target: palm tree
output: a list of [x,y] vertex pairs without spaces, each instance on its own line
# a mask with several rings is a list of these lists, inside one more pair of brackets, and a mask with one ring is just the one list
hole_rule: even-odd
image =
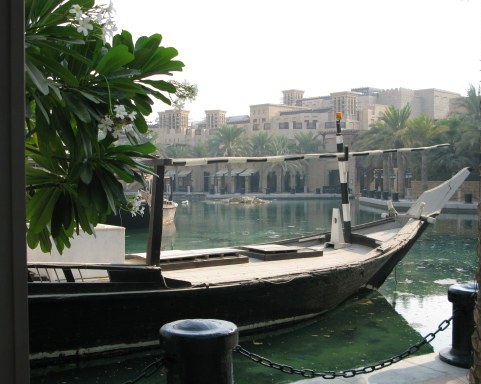
[[[250,138],[250,146],[249,151],[250,155],[255,156],[266,156],[272,153],[272,135],[265,131],[262,131],[257,133]],[[265,163],[261,163],[259,170],[259,190],[262,191],[266,187],[263,183],[264,177],[264,171],[266,167]]]
[[[372,124],[369,130],[361,135],[355,143],[354,147],[359,150],[398,148],[402,147],[404,143],[400,134],[406,127],[411,111],[409,104],[406,104],[403,108],[398,109],[393,106],[389,106],[383,114],[381,114],[380,119]],[[398,170],[398,190],[400,197],[404,197],[405,193],[405,184],[404,184],[406,165],[406,159],[402,154],[398,153],[396,159]],[[390,177],[392,166],[392,159],[391,154],[385,154],[382,159],[382,163],[384,179],[383,182],[383,190],[390,191]],[[367,164],[373,165],[380,160],[375,159],[367,159]]]
[[310,153],[314,153],[318,152],[321,146],[321,142],[318,139],[321,133],[307,132],[300,132],[295,134],[295,138],[297,142],[297,152],[303,154]]
[[174,158],[182,158],[191,157],[191,150],[189,146],[187,145],[181,145],[173,144],[175,145],[170,145],[165,148],[165,154],[167,157]]
[[[209,157],[210,155],[209,147],[207,143],[205,142],[195,144],[192,148],[192,155],[193,157],[202,158]],[[213,188],[213,177],[211,176],[206,176],[205,173],[204,173],[207,167],[204,165],[202,165],[198,168],[200,168],[200,174],[203,175],[203,180],[204,184],[203,189],[207,188],[207,190]],[[204,177],[208,179],[210,180],[205,180]]]
[[[403,146],[402,140],[399,140],[399,136],[403,129],[405,129],[411,114],[411,109],[408,103],[403,108],[397,109],[390,105],[385,112],[381,115],[380,120],[393,130],[395,134],[395,138],[392,142],[392,148],[399,148]],[[407,161],[406,157],[401,153],[397,151],[396,156],[396,160],[398,171],[398,176],[397,180],[398,184],[397,189],[402,198],[405,196],[405,177],[407,165],[406,166]],[[384,183],[388,183],[388,177],[385,177]]]
[[[213,136],[209,140],[208,144],[214,154],[218,156],[228,157],[245,155],[248,147],[248,142],[246,142],[242,136],[244,132],[244,129],[231,125],[226,125],[219,128]],[[232,192],[231,184],[232,180],[231,173],[232,169],[231,164],[227,163],[228,177],[227,183],[228,193]]]
[[201,142],[203,143],[198,143],[193,146],[192,149],[192,156],[197,158],[201,158],[210,156],[211,153],[210,152],[208,144],[205,142]]
[[[294,174],[298,171],[302,170],[302,165],[297,161],[289,161],[285,162],[272,163],[269,169],[277,173],[281,176],[277,178],[277,183],[276,190],[279,192],[283,192],[284,178],[287,173]],[[275,156],[280,156],[289,154],[293,154],[294,145],[287,137],[283,136],[274,136],[272,140],[272,150],[271,154]]]
[[468,90],[466,98],[462,99],[462,105],[466,111],[461,116],[463,123],[461,130],[461,137],[457,144],[456,151],[457,153],[461,153],[470,158],[469,164],[475,168],[479,163],[479,148],[481,128],[481,115],[480,111],[481,95],[476,92],[475,88],[471,85]]
[[481,107],[480,109],[481,96],[479,92],[476,92],[475,86],[470,85],[467,91],[467,97],[461,100],[461,106],[464,107],[465,111],[462,115],[474,122],[479,124],[481,121]]
[[[402,131],[400,135],[405,143],[410,146],[425,146],[433,144],[434,139],[438,133],[435,125],[433,121],[429,116],[423,114],[413,119],[412,119],[407,122],[407,128]],[[428,189],[427,179],[428,179],[427,173],[428,169],[428,151],[421,151],[421,186],[423,191]]]
[[[297,152],[301,154],[314,153],[318,153],[321,147],[321,143],[319,140],[320,133],[308,132],[300,132],[295,134],[295,138],[297,142]],[[304,178],[306,179],[311,172],[310,172],[312,164],[315,164],[313,160],[303,160],[301,164],[305,165],[304,174]],[[305,186],[308,182],[305,180]]]
[[250,141],[249,153],[253,156],[266,156],[272,152],[272,135],[265,131],[261,131],[251,136]]
[[462,118],[458,116],[453,116],[451,117],[439,120],[436,125],[437,136],[436,134],[437,143],[447,143],[451,146],[447,148],[441,148],[437,151],[437,155],[430,163],[432,166],[429,171],[439,179],[443,179],[471,163],[469,153],[463,145],[457,145],[460,143],[462,136],[464,124]]

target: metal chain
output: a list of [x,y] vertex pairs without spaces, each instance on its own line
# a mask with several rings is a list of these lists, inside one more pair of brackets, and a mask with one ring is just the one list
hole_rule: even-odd
[[151,376],[155,373],[161,368],[165,365],[166,359],[165,357],[159,357],[161,358],[156,358],[153,362],[144,368],[138,376],[133,379],[127,381],[122,384],[133,384],[144,378],[147,378]]
[[419,342],[400,354],[379,362],[372,365],[359,368],[335,372],[336,371],[325,371],[319,372],[308,369],[300,369],[294,368],[288,365],[280,364],[272,361],[266,358],[248,351],[239,345],[235,346],[233,350],[257,363],[270,368],[276,369],[284,373],[300,375],[307,378],[321,377],[324,379],[334,379],[338,377],[347,378],[353,377],[360,374],[366,374],[384,368],[400,361],[415,353],[423,346],[433,341],[437,334],[438,333],[447,329],[452,321],[453,317],[441,322],[436,331],[428,334]]

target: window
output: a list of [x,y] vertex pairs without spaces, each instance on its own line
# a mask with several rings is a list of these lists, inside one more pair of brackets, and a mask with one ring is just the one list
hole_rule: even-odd
[[279,129],[289,129],[289,123],[287,122],[280,122],[279,125]]
[[302,122],[293,122],[293,129],[302,129]]

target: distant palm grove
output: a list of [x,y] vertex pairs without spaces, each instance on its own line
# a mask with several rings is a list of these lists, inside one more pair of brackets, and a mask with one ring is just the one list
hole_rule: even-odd
[[[351,151],[428,146],[445,143],[450,144],[449,147],[437,149],[433,152],[426,151],[388,154],[381,156],[370,156],[356,162],[357,181],[361,184],[358,189],[369,189],[375,187],[384,191],[397,191],[400,197],[404,197],[407,183],[411,180],[421,180],[423,190],[427,189],[428,180],[444,180],[462,168],[467,166],[477,169],[480,158],[480,136],[481,124],[480,105],[481,97],[474,87],[470,85],[467,97],[462,99],[461,110],[443,119],[435,120],[424,114],[411,118],[411,109],[409,103],[399,109],[392,106],[388,107],[378,120],[371,124],[369,130],[360,133],[351,138]],[[261,131],[247,138],[243,135],[244,129],[233,125],[223,125],[205,142],[192,147],[178,144],[158,147],[158,156],[175,158],[223,156],[257,156],[335,152],[335,146],[329,145],[325,134],[310,132],[300,132],[295,135],[295,140]],[[293,162],[277,163],[266,168],[267,172],[276,172],[282,180],[280,188],[273,188],[279,192],[289,190],[295,186],[288,176],[304,177],[315,169],[306,160]],[[480,178],[477,173],[471,176],[472,180]],[[230,182],[226,182],[229,190],[236,192],[230,186]],[[395,186],[393,180],[395,176],[396,181]]]

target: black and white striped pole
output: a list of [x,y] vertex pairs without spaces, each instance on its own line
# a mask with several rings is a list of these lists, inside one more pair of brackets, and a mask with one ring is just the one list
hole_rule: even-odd
[[340,184],[341,191],[342,213],[344,240],[347,243],[351,243],[351,218],[349,201],[348,186],[348,147],[344,146],[342,133],[341,132],[341,126],[342,112],[336,112],[336,138]]

